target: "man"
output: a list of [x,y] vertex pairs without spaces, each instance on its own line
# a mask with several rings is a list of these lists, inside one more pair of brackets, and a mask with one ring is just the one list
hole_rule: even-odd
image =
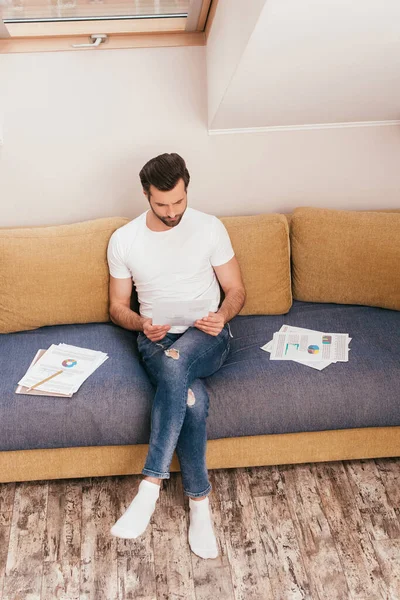
[[[209,398],[202,379],[211,375],[221,367],[228,355],[232,335],[228,323],[243,307],[246,295],[238,263],[225,227],[217,217],[187,207],[187,189],[190,177],[184,161],[177,153],[159,155],[146,163],[140,173],[143,192],[149,201],[150,209],[114,232],[110,239],[107,254],[110,273],[110,318],[116,325],[138,332],[138,349],[149,377],[156,388],[151,417],[151,434],[146,462],[142,472],[145,476],[133,501],[111,529],[113,535],[124,538],[136,538],[144,532],[149,522],[159,496],[161,480],[170,478],[169,468],[175,448],[180,462],[184,492],[189,498],[190,514],[189,543],[193,552],[204,558],[215,558],[219,552],[213,529],[208,497],[211,490],[206,464],[206,421],[208,414]],[[193,327],[161,325],[152,322],[152,305],[157,300],[191,300],[211,297],[212,301],[210,314],[195,322]],[[129,309],[133,281],[136,288],[140,305],[140,315]],[[226,297],[220,307],[220,291],[219,280]]]

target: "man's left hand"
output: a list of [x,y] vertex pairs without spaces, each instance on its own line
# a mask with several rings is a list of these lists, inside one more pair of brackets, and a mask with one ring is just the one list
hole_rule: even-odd
[[221,313],[209,312],[208,316],[204,317],[194,322],[194,326],[199,329],[211,335],[216,336],[221,332],[225,324],[224,316]]

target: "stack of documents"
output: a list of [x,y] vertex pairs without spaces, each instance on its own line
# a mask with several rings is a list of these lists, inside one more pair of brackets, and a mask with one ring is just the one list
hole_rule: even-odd
[[95,370],[108,359],[108,355],[102,352],[61,343],[57,345],[52,344],[48,350],[39,350],[23,378],[18,382],[19,386],[15,393],[23,393],[70,397]]
[[272,340],[260,348],[271,353],[270,360],[291,360],[319,370],[323,369],[332,363],[348,361],[349,344],[351,340],[347,333],[328,333],[286,325],[283,325],[279,331],[275,333]]

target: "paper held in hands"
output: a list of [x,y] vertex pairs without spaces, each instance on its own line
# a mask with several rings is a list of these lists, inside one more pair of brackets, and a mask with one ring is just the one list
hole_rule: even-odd
[[77,391],[84,381],[108,358],[107,354],[100,351],[91,350],[61,343],[57,345],[52,344],[48,350],[39,350],[33,360],[27,372],[18,383],[16,393],[22,394],[72,397],[73,393]]
[[349,343],[351,340],[347,333],[328,333],[286,325],[283,325],[279,332],[275,332],[272,340],[263,346],[262,349],[271,353],[270,360],[291,360],[314,368],[320,370],[333,363],[338,362],[348,362]]
[[153,303],[152,310],[152,325],[158,325],[193,326],[195,321],[209,315],[212,299],[206,298],[201,299],[186,301],[157,301]]

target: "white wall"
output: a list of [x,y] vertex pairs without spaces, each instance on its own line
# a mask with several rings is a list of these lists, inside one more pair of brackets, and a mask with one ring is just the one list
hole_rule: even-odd
[[[252,32],[247,32],[247,43],[241,46],[241,55],[236,54],[236,65],[217,108],[210,115],[212,129],[221,129],[367,121],[400,120],[400,2],[396,0],[304,0],[268,0],[255,21]],[[209,95],[213,97],[218,86],[215,82],[223,80],[225,76],[223,65],[219,66],[219,57],[232,37],[231,33],[241,22],[241,16],[231,9],[232,0],[219,0],[216,17],[221,13],[212,28],[208,46],[209,63],[213,66]]]
[[189,202],[194,207],[220,216],[288,211],[299,205],[307,205],[356,209],[400,206],[400,129],[395,127],[272,132],[268,133],[208,136],[207,128],[206,47],[189,47],[32,54],[0,55],[0,88],[3,95],[4,127],[4,144],[0,151],[0,226],[17,226],[68,223],[111,215],[134,217],[148,208],[138,178],[139,170],[148,159],[162,152],[176,151],[186,159],[192,178],[189,190]]
[[210,127],[229,86],[248,44],[259,19],[266,0],[254,0],[247,2],[245,10],[243,10],[243,3],[230,0],[219,0],[206,48],[207,60],[208,106],[208,120]]

